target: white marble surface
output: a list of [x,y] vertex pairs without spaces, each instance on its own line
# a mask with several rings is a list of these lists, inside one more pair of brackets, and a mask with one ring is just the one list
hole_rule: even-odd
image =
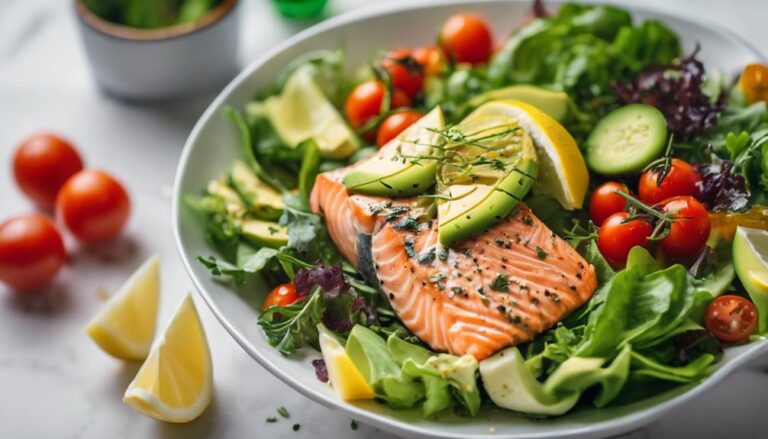
[[[122,179],[131,190],[134,209],[127,235],[116,246],[86,251],[71,244],[71,260],[45,296],[20,300],[0,287],[0,438],[151,438],[332,437],[337,438],[392,437],[361,425],[355,432],[350,427],[350,420],[306,399],[264,371],[233,342],[201,302],[197,300],[211,346],[215,369],[215,400],[204,416],[187,425],[166,425],[138,415],[120,402],[121,394],[139,365],[119,363],[98,350],[85,336],[81,327],[102,304],[99,291],[114,292],[124,278],[149,254],[158,253],[163,261],[163,291],[161,325],[191,285],[178,260],[171,234],[169,188],[184,138],[211,97],[153,107],[128,105],[100,95],[89,74],[72,13],[71,0],[0,0],[0,218],[34,210],[17,192],[10,174],[10,156],[19,139],[38,129],[54,130],[74,140],[90,166],[106,168]],[[768,405],[768,357],[762,363],[732,376],[711,392],[647,428],[631,433],[627,437],[768,437],[768,424],[763,413]],[[721,22],[759,46],[768,48],[768,37],[764,32],[768,3],[763,0],[728,2],[717,0],[637,0],[670,12]],[[247,60],[308,24],[280,20],[266,0],[247,0],[243,8],[242,59]],[[335,13],[361,6],[370,0],[331,0],[330,12]],[[264,422],[280,405],[289,408],[291,419],[272,424]],[[302,425],[298,433],[291,430],[294,423]]]

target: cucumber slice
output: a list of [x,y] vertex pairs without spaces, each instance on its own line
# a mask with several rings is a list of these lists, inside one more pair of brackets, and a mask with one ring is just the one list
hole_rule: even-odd
[[639,173],[647,165],[660,155],[665,147],[667,136],[666,120],[659,110],[649,105],[641,104],[631,104],[613,111],[600,120],[593,129],[586,143],[586,163],[591,170],[597,173],[605,175],[625,175]]

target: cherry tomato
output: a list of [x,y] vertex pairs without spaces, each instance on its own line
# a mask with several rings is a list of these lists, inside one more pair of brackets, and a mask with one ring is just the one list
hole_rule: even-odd
[[290,305],[301,299],[301,296],[298,295],[294,284],[290,283],[282,284],[273,289],[267,296],[264,301],[262,306],[264,311],[274,306],[278,306],[282,307]]
[[597,187],[592,194],[590,200],[590,217],[595,225],[600,226],[607,218],[615,213],[623,211],[626,205],[626,199],[617,194],[617,190],[625,193],[629,193],[628,187],[624,184],[616,182],[607,182]]
[[439,37],[442,49],[448,59],[458,62],[465,62],[475,65],[485,63],[490,58],[493,48],[493,39],[488,23],[482,18],[474,14],[462,13],[451,17],[444,23]]
[[434,46],[424,46],[413,49],[411,56],[423,66],[424,74],[427,77],[433,76],[438,74],[444,69],[444,61],[440,49]]
[[757,310],[754,304],[748,300],[740,296],[732,295],[725,295],[716,298],[708,305],[705,322],[707,330],[720,340],[725,342],[734,343],[745,342],[753,332],[757,324]]
[[26,139],[18,146],[13,159],[13,169],[16,182],[23,193],[40,207],[46,209],[51,209],[54,205],[57,194],[61,187],[69,177],[82,170],[83,164],[79,154],[69,142],[55,135],[47,133],[37,133]]
[[768,66],[761,64],[748,64],[744,69],[740,77],[739,86],[749,104],[759,101],[768,101]]
[[399,49],[394,51],[389,52],[382,61],[382,65],[389,73],[393,86],[397,89],[401,90],[411,98],[415,97],[422,90],[424,79],[424,66],[416,60],[409,49]]
[[707,211],[701,203],[689,196],[680,196],[668,199],[663,203],[662,211],[670,216],[674,220],[671,225],[669,234],[660,241],[660,245],[665,254],[676,259],[686,259],[697,255],[706,244],[711,228],[711,220]]
[[32,214],[12,218],[0,224],[0,280],[17,292],[27,292],[40,288],[49,282],[57,273],[66,260],[66,254],[63,241],[53,222],[48,217],[38,214]]
[[57,216],[78,239],[85,243],[95,243],[111,239],[119,234],[127,221],[130,211],[130,202],[128,194],[122,185],[110,175],[103,171],[92,169],[88,169],[78,173],[69,179],[61,189],[56,201]]
[[387,117],[380,125],[378,129],[376,141],[378,147],[380,148],[422,117],[422,114],[414,110],[407,110],[409,111],[396,112]]
[[649,238],[653,230],[651,224],[644,220],[640,219],[635,219],[625,222],[631,215],[626,212],[618,212],[608,217],[603,223],[598,232],[598,247],[605,259],[615,268],[623,267],[626,263],[628,255],[631,249],[636,246],[647,248],[649,244]]
[[638,188],[638,193],[640,200],[647,204],[652,205],[659,203],[669,198],[676,196],[688,195],[696,197],[700,196],[699,184],[702,180],[700,175],[691,165],[684,161],[679,159],[672,159],[670,168],[668,173],[664,178],[660,186],[658,184],[658,177],[659,173],[655,169],[644,172],[640,178]]
[[[386,87],[382,82],[371,80],[362,83],[355,87],[347,98],[345,105],[345,114],[348,120],[353,127],[358,128],[362,126],[371,119],[381,114],[381,107],[386,91]],[[411,102],[410,98],[400,90],[395,89],[391,97],[391,108],[396,108],[410,106]]]

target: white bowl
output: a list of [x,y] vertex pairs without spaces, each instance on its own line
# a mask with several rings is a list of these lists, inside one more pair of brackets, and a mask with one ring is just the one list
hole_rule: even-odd
[[100,87],[109,94],[125,100],[142,101],[160,101],[214,91],[232,78],[237,73],[237,50],[239,37],[238,0],[225,0],[197,21],[158,29],[138,29],[109,22],[95,15],[84,5],[83,0],[73,0],[83,43],[95,78]]
[[[181,257],[198,291],[222,324],[239,344],[260,364],[292,387],[315,401],[385,430],[407,437],[475,438],[572,437],[588,434],[602,436],[624,432],[657,419],[668,409],[686,402],[710,388],[728,374],[768,350],[768,342],[762,341],[728,349],[717,370],[700,384],[681,387],[626,406],[601,409],[585,407],[557,419],[537,420],[499,409],[485,409],[477,418],[467,419],[448,413],[436,419],[426,420],[412,412],[395,411],[375,402],[349,403],[339,400],[331,389],[316,379],[310,360],[320,355],[311,351],[300,358],[286,358],[269,345],[257,324],[257,311],[262,292],[244,291],[236,293],[227,286],[217,282],[194,258],[212,253],[204,241],[201,225],[180,204],[183,195],[199,193],[210,179],[218,177],[239,154],[237,133],[220,112],[227,105],[239,107],[251,99],[255,91],[271,82],[294,57],[310,50],[345,47],[348,57],[348,66],[355,66],[368,60],[372,51],[383,48],[424,44],[432,41],[440,25],[449,15],[461,11],[475,11],[487,17],[496,31],[508,32],[521,22],[529,9],[530,1],[514,2],[498,0],[468,1],[430,0],[421,2],[388,3],[331,19],[291,38],[251,64],[222,91],[197,123],[185,146],[175,181],[174,226]],[[653,17],[661,19],[676,29],[683,38],[686,51],[692,50],[698,41],[702,46],[700,56],[710,68],[716,67],[726,74],[735,74],[745,63],[763,59],[762,55],[726,30],[716,26],[696,24],[680,18],[631,7],[636,19]]]

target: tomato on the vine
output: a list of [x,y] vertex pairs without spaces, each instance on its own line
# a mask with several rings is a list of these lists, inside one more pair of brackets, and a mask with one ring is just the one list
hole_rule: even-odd
[[[362,126],[371,119],[381,115],[382,105],[387,91],[386,87],[381,81],[369,80],[358,85],[354,88],[347,98],[344,110],[346,116],[348,120],[353,127],[358,128]],[[390,108],[396,108],[410,106],[411,102],[410,98],[404,93],[398,89],[394,89],[390,99]]]
[[598,186],[593,192],[590,198],[589,206],[590,210],[590,218],[596,226],[600,226],[608,217],[625,209],[627,203],[626,199],[617,194],[617,190],[625,193],[629,193],[628,187],[624,184],[611,181]]
[[127,221],[130,211],[130,201],[127,192],[121,184],[111,176],[105,172],[93,169],[87,169],[76,174],[67,181],[60,191],[56,203],[57,216],[80,241],[87,243],[94,243],[111,239],[120,233]]
[[740,296],[732,295],[725,295],[716,298],[708,305],[705,322],[707,330],[720,340],[729,343],[737,343],[746,341],[754,331],[757,324],[757,310],[754,304],[748,300]]
[[66,254],[63,241],[53,222],[48,217],[38,214],[33,214],[11,218],[0,224],[0,280],[17,292],[26,292],[40,288],[49,282],[57,273],[66,260]]
[[378,129],[376,141],[377,147],[380,148],[422,117],[420,112],[413,110],[395,112],[387,117],[380,125]]
[[676,259],[688,259],[698,254],[705,247],[711,228],[711,221],[707,211],[701,203],[689,196],[677,196],[664,201],[661,210],[672,219],[668,235],[661,239],[660,245],[665,254]]
[[412,56],[416,61],[422,65],[425,77],[428,77],[436,75],[440,73],[444,67],[444,60],[440,49],[435,46],[421,46],[413,49]]
[[301,299],[301,296],[299,296],[293,283],[286,283],[276,286],[266,297],[262,306],[263,310],[266,310],[274,306],[278,306],[282,307],[290,305]]
[[412,99],[422,90],[424,79],[424,66],[414,57],[409,49],[398,49],[388,53],[382,61],[382,66],[388,71],[393,87],[402,91]]
[[488,24],[482,17],[474,14],[461,13],[452,16],[444,23],[439,38],[442,49],[448,59],[461,63],[465,62],[475,65],[487,62],[493,51],[493,37]]
[[699,185],[702,179],[698,172],[688,163],[683,160],[675,158],[671,160],[670,166],[660,185],[658,183],[660,173],[661,169],[657,168],[651,169],[643,173],[640,177],[638,185],[638,193],[640,200],[647,204],[653,205],[675,196],[682,196],[687,195],[695,197],[700,197],[700,191]]
[[636,246],[647,248],[649,244],[649,238],[653,231],[652,225],[644,219],[634,218],[630,218],[630,214],[626,212],[618,212],[608,217],[603,223],[598,232],[597,244],[600,251],[607,261],[615,268],[622,267],[626,264],[627,258],[631,249]]
[[39,206],[46,209],[50,209],[54,206],[57,194],[68,178],[80,171],[83,167],[82,159],[72,144],[58,136],[47,133],[37,133],[26,139],[18,146],[13,159],[13,170],[15,179],[22,192]]

